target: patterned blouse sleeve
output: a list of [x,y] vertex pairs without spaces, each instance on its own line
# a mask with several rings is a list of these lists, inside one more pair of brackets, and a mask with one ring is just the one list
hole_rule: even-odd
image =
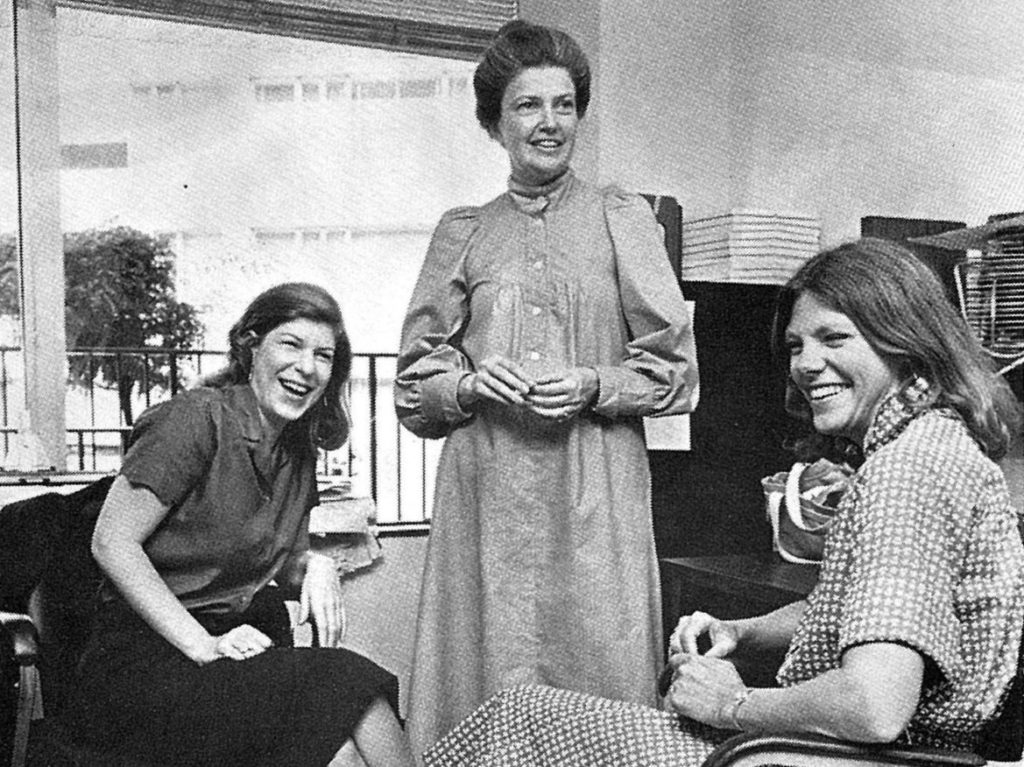
[[696,404],[698,377],[696,352],[691,323],[679,285],[669,263],[653,212],[643,198],[613,188],[605,191],[605,215],[615,251],[620,302],[630,335],[622,365],[598,367],[599,395],[593,410],[605,416],[653,416],[690,412]]
[[140,416],[133,430],[128,451],[123,461],[120,472],[133,486],[142,486],[151,490],[161,502],[170,507],[177,506],[208,471],[216,448],[217,440],[216,420],[212,411],[212,401],[200,389],[177,395],[170,400],[151,407]]
[[395,408],[400,422],[414,434],[428,438],[440,438],[471,416],[458,406],[456,394],[460,378],[473,371],[471,363],[461,348],[460,341],[468,315],[468,296],[463,266],[470,240],[477,227],[477,208],[457,208],[445,214],[435,230],[409,305],[403,325],[394,391]]
[[959,671],[959,633],[954,598],[971,515],[957,500],[964,495],[948,485],[955,474],[935,465],[933,454],[923,450],[901,450],[894,443],[864,464],[853,487],[853,509],[859,529],[846,599],[842,607],[839,632],[839,651],[868,642],[893,642],[908,645],[933,661],[947,678],[956,678]]

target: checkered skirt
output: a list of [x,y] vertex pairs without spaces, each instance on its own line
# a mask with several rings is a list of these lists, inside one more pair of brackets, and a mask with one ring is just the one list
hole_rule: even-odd
[[423,755],[426,767],[596,767],[697,767],[716,745],[733,733],[714,729],[653,708],[544,686],[518,686],[501,691],[490,698]]

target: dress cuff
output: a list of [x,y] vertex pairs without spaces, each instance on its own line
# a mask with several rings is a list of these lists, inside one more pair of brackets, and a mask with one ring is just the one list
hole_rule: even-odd
[[620,368],[608,366],[595,367],[598,373],[599,386],[598,395],[592,406],[594,412],[606,417],[613,418],[632,412],[640,398],[641,392],[630,392],[631,376]]
[[470,418],[471,414],[463,410],[459,405],[457,395],[459,383],[463,377],[470,374],[468,371],[459,370],[439,374],[424,380],[421,385],[421,407],[425,418],[430,421],[452,424],[461,422]]

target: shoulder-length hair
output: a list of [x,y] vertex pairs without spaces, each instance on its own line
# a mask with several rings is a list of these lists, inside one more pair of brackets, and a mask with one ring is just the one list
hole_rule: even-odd
[[480,124],[490,134],[494,134],[501,116],[501,103],[508,85],[523,69],[534,67],[560,67],[567,71],[574,85],[576,113],[581,119],[585,114],[591,97],[591,72],[587,58],[580,47],[572,37],[561,30],[514,19],[501,27],[475,70],[473,82],[476,99],[476,115]]
[[[785,336],[797,299],[806,292],[828,308],[848,316],[877,354],[890,365],[903,382],[899,394],[911,408],[946,407],[958,412],[978,445],[995,461],[1004,456],[1021,423],[1021,407],[1005,380],[996,372],[995,365],[956,310],[932,269],[907,249],[889,240],[865,238],[818,254],[801,267],[779,293],[773,327],[773,352],[787,374],[786,410],[805,421],[810,420],[810,409],[789,375]],[[928,384],[928,393],[923,398],[908,390],[919,377]]]
[[301,439],[304,434],[310,444],[326,450],[336,449],[346,442],[351,425],[344,388],[351,371],[351,346],[345,330],[340,308],[334,298],[323,288],[309,283],[291,282],[273,286],[257,296],[229,331],[229,360],[226,368],[204,379],[202,385],[220,387],[248,382],[252,367],[253,351],[270,331],[287,322],[298,319],[304,319],[330,326],[335,344],[331,374],[321,398],[301,418],[287,426],[285,431],[289,439]]

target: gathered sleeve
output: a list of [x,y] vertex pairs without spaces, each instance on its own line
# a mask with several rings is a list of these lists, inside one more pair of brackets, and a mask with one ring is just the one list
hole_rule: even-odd
[[461,347],[461,340],[468,318],[469,299],[464,270],[465,255],[471,238],[477,227],[478,208],[456,208],[444,214],[433,235],[403,323],[394,390],[394,402],[399,421],[415,435],[426,438],[443,438],[452,428],[472,417],[458,406],[457,395],[458,384],[462,377],[472,371],[472,364]]
[[593,410],[603,416],[656,416],[690,412],[697,404],[698,369],[692,326],[679,285],[668,260],[658,226],[649,205],[639,196],[612,188],[604,191],[605,216],[615,252],[620,304],[630,336],[622,364],[614,366],[598,366],[599,394]]

